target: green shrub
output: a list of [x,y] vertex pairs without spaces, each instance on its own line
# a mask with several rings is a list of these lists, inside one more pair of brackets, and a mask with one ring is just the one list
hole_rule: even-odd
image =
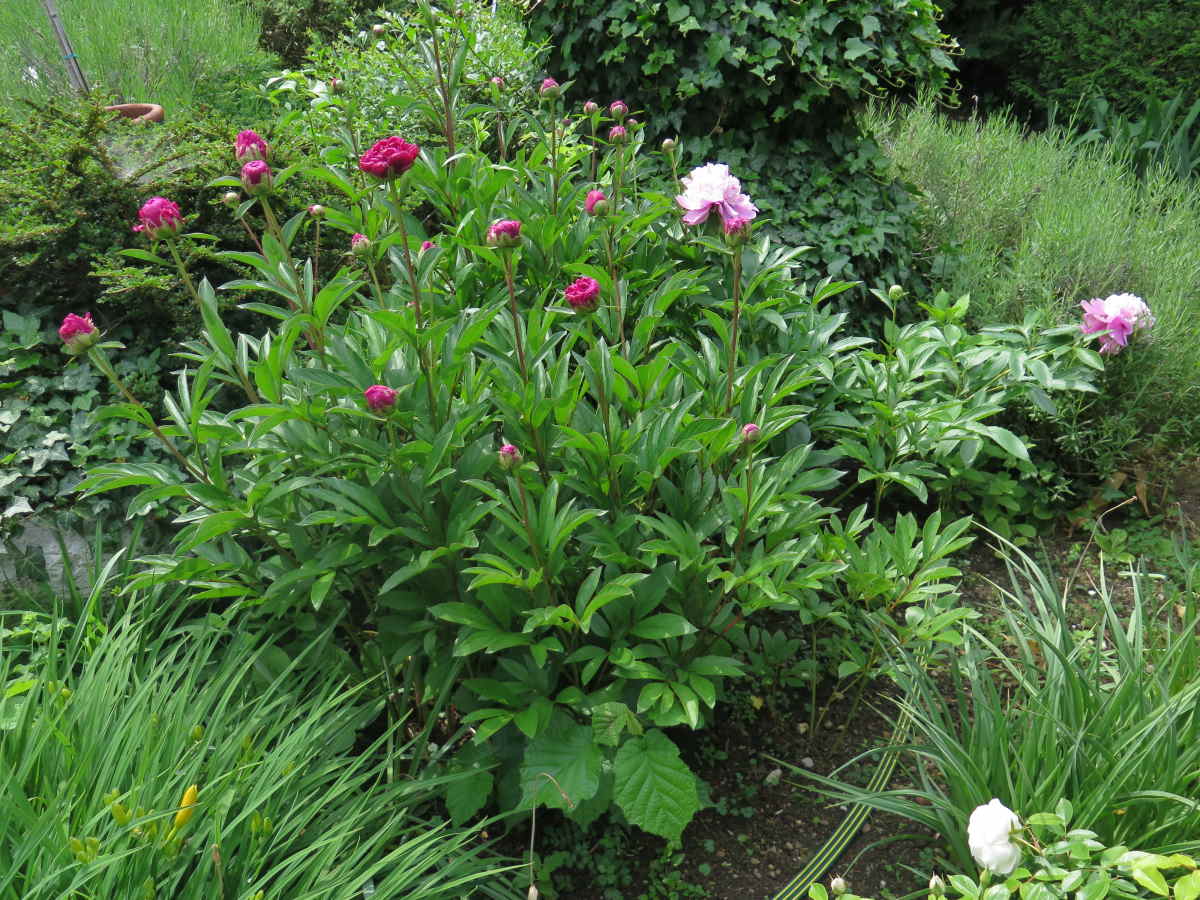
[[[103,95],[114,95],[118,102],[155,102],[164,106],[169,119],[195,108],[197,86],[215,78],[245,83],[242,72],[261,68],[266,54],[257,49],[260,18],[255,4],[241,0],[188,0],[167,4],[149,0],[75,0],[61,5],[60,16],[89,85]],[[12,0],[0,6],[0,107],[11,108],[17,98],[27,98],[42,102],[71,92],[61,53],[43,6],[38,0]]]
[[300,66],[308,52],[335,42],[373,10],[382,5],[378,0],[257,0],[262,9],[261,45],[279,56],[286,66]]
[[[583,824],[614,807],[640,828],[676,839],[700,803],[696,782],[665,729],[706,725],[728,682],[744,674],[734,639],[771,609],[794,622],[844,675],[877,675],[877,632],[937,637],[955,620],[947,556],[968,542],[968,522],[907,513],[886,523],[884,500],[926,504],[926,484],[993,443],[1007,457],[1026,458],[1023,440],[993,422],[1007,404],[1032,393],[1091,389],[1086,368],[1099,362],[1074,329],[1013,328],[971,334],[944,298],[929,306],[930,322],[885,325],[879,343],[845,332],[846,317],[825,307],[848,283],[823,281],[809,290],[794,276],[796,252],[762,236],[680,225],[675,183],[654,175],[637,126],[619,143],[594,138],[590,120],[563,123],[560,103],[455,106],[467,68],[450,65],[418,108],[445,128],[401,179],[383,182],[360,171],[353,96],[320,97],[337,114],[317,163],[285,173],[322,179],[342,196],[321,221],[330,240],[361,234],[369,241],[339,267],[313,266],[296,242],[303,221],[281,196],[257,200],[269,224],[258,251],[229,254],[253,274],[227,287],[259,293],[245,308],[275,321],[269,329],[229,330],[207,281],[195,290],[205,326],[182,349],[187,369],[165,403],[165,430],[180,470],[134,463],[96,467],[85,490],[139,487],[130,515],[166,505],[179,511],[175,552],[149,558],[136,583],[176,582],[294,650],[331,627],[348,643],[320,658],[326,670],[380,673],[379,696],[392,720],[408,714],[425,730],[406,767],[458,748],[450,767],[471,770],[470,787],[446,795],[455,820],[470,818],[494,793],[503,809],[555,806]],[[422,49],[462,33],[426,8]],[[577,279],[598,292],[595,309],[572,307],[564,290]],[[525,223],[510,251],[488,229],[498,218]],[[121,348],[109,341],[89,349],[87,361],[106,372]],[[144,409],[124,404],[110,413],[159,428]],[[585,196],[600,184],[609,208],[586,212]],[[141,259],[170,268],[162,243]],[[910,605],[930,608],[899,623],[891,614]],[[179,235],[171,247],[186,249],[199,238]],[[506,159],[494,133],[504,119]]]
[[1115,357],[1107,368],[1102,401],[1071,400],[1049,419],[1031,413],[1030,425],[1060,444],[1066,469],[1074,475],[1107,474],[1127,461],[1135,446],[1180,445],[1195,434],[1197,405],[1200,401],[1200,351],[1195,280],[1200,261],[1200,188],[1159,167],[1140,179],[1111,147],[1073,145],[1072,137],[1057,130],[1029,136],[1008,116],[958,123],[942,118],[928,104],[876,117],[870,125],[890,154],[899,173],[921,191],[926,242],[938,253],[932,271],[953,295],[970,294],[972,319],[981,324],[1020,320],[1030,312],[1049,322],[1080,322],[1080,301],[1129,291],[1145,299],[1157,320],[1149,339]]
[[[9,629],[0,629],[0,764],[6,774],[0,783],[0,899],[79,898],[212,898],[217,897],[360,898],[371,886],[382,896],[414,898],[517,897],[507,873],[477,845],[477,831],[459,832],[420,814],[444,779],[391,780],[384,748],[392,746],[396,729],[355,749],[359,727],[374,714],[360,692],[340,686],[302,660],[288,667],[276,649],[244,636],[222,641],[223,629],[154,627],[138,621],[146,611],[157,620],[162,611],[135,607],[130,615],[109,627],[87,617],[67,631],[52,619],[39,630],[59,651],[25,660]],[[189,784],[199,787],[190,813],[183,810]],[[165,605],[177,600],[169,591],[151,595]]]
[[1124,116],[1116,112],[1110,102],[1102,97],[1094,97],[1086,105],[1079,122],[1080,129],[1088,129],[1078,139],[1079,143],[1110,142],[1117,152],[1128,158],[1135,171],[1143,175],[1160,165],[1166,165],[1178,177],[1184,179],[1192,177],[1200,167],[1200,98],[1188,106],[1182,93],[1167,101],[1152,99],[1136,115]]

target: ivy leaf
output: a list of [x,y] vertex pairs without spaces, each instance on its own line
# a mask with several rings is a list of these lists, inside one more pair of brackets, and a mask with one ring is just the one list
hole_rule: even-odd
[[629,821],[649,832],[676,842],[699,808],[696,778],[680,758],[678,749],[664,733],[655,728],[639,738],[631,738],[618,751],[614,761],[615,787],[614,800]]
[[599,747],[595,744],[591,727],[573,722],[561,713],[540,736],[529,743],[520,771],[520,780],[522,788],[522,806],[540,805],[558,809],[571,809],[577,804],[594,796],[599,786],[602,759]]
[[846,48],[843,55],[848,61],[853,61],[863,56],[873,52],[874,48],[859,38],[855,37],[851,37],[846,42]]

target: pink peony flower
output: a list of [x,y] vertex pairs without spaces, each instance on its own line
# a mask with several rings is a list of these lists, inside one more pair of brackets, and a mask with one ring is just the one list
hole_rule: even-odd
[[706,221],[710,212],[716,210],[725,223],[738,219],[750,221],[757,215],[757,208],[741,190],[739,180],[731,175],[727,165],[710,163],[696,168],[682,179],[684,193],[676,197],[677,204],[684,210],[683,222],[688,225],[698,225]]
[[500,447],[498,451],[498,459],[500,464],[503,469],[508,470],[520,464],[522,460],[522,456],[518,448],[514,445],[507,443]]
[[59,337],[63,341],[65,352],[72,355],[77,355],[84,352],[98,341],[99,333],[92,320],[90,313],[85,313],[82,317],[75,314],[70,314],[65,317],[58,331]]
[[539,89],[539,93],[542,98],[548,100],[553,100],[558,98],[561,94],[561,88],[558,82],[552,78],[548,77],[543,80]]
[[619,143],[624,143],[627,139],[627,131],[624,126],[619,125],[611,127],[608,137],[609,142],[614,144]]
[[371,246],[371,240],[361,233],[353,233],[350,243],[351,252],[357,255],[363,255],[367,253]]
[[761,429],[756,423],[746,423],[741,430],[741,438],[744,443],[750,443],[758,439]]
[[264,139],[252,130],[245,130],[238,133],[235,142],[235,157],[240,164],[256,160],[267,161],[269,154],[269,148]]
[[361,156],[359,166],[361,170],[381,179],[391,179],[397,177],[410,169],[420,152],[419,146],[405,141],[397,136],[391,136],[377,142]]
[[1084,313],[1081,331],[1084,335],[1100,334],[1101,354],[1116,354],[1127,345],[1130,337],[1135,331],[1150,328],[1156,322],[1144,300],[1132,294],[1116,294],[1106,298],[1083,301],[1080,305]]
[[520,242],[521,222],[514,220],[498,220],[488,228],[486,239],[487,245],[507,249],[518,246]]
[[398,391],[383,385],[376,384],[369,387],[363,392],[367,407],[371,411],[377,413],[387,413],[394,407]]
[[609,111],[612,118],[619,120],[629,113],[628,105],[622,100],[617,99],[610,104]]
[[253,196],[269,193],[273,186],[273,175],[269,166],[264,160],[252,160],[243,165],[241,171],[241,179],[243,187],[248,195]]
[[436,246],[431,240],[426,240],[421,243],[420,248],[421,251],[426,251],[432,249]]
[[153,240],[176,234],[181,229],[183,222],[180,210],[177,204],[163,197],[152,197],[139,209],[139,224],[133,227],[134,232],[144,232]]
[[594,311],[597,307],[600,288],[599,283],[593,278],[584,276],[577,279],[564,290],[564,296],[571,307],[577,312],[585,313]]
[[607,207],[607,198],[603,191],[598,189],[595,189],[588,192],[585,202],[585,211],[590,215],[599,215],[606,211]]

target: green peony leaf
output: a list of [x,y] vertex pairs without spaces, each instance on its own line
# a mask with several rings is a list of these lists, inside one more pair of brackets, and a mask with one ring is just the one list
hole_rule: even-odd
[[614,800],[629,821],[649,832],[676,841],[699,808],[696,778],[680,758],[678,749],[664,733],[656,729],[648,732],[642,737],[629,739],[617,753],[613,764],[616,782]]

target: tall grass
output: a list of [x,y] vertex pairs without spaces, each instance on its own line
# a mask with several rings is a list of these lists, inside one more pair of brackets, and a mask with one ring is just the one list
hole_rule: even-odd
[[974,807],[996,796],[1021,815],[1053,810],[1063,797],[1074,805],[1073,827],[1093,830],[1108,844],[1127,844],[1143,850],[1193,850],[1200,845],[1200,803],[1195,799],[1200,780],[1200,648],[1194,599],[1187,608],[1175,608],[1174,599],[1161,617],[1149,605],[1142,578],[1131,579],[1132,595],[1118,602],[1106,581],[1097,585],[1102,618],[1093,625],[1079,625],[1069,584],[1060,584],[1014,547],[1007,545],[1010,585],[1003,590],[1003,618],[992,631],[1005,635],[1004,645],[968,625],[958,662],[944,679],[905,654],[897,654],[897,669],[913,731],[907,755],[917,787],[871,793],[791,767],[837,798],[857,801],[919,821],[943,834],[962,867],[972,866],[966,842],[966,818]]
[[[485,855],[476,832],[453,830],[420,814],[438,780],[389,781],[381,749],[387,735],[357,747],[358,729],[375,715],[352,691],[322,682],[322,673],[302,659],[279,674],[266,649],[247,639],[227,639],[200,623],[175,628],[145,627],[134,610],[108,630],[92,617],[51,640],[58,652],[38,655],[33,666],[22,664],[21,647],[0,647],[0,896],[1,900],[152,898],[200,900],[267,898],[350,900],[369,895],[412,898],[515,897],[501,867]],[[178,818],[186,788],[199,787],[198,803],[187,822]]]
[[985,120],[953,121],[926,102],[909,107],[878,108],[867,114],[866,128],[878,135],[901,176],[917,187],[925,208],[925,234],[936,278],[953,294],[971,294],[971,314],[981,325],[1020,320],[1031,310],[1053,321],[1079,321],[1079,301],[1121,292],[1133,292],[1147,301],[1157,319],[1151,343],[1129,349],[1109,364],[1120,375],[1104,402],[1118,407],[1122,418],[1154,430],[1173,417],[1194,432],[1200,400],[1200,183],[1177,178],[1169,165],[1152,166],[1141,180],[1119,148],[1103,143],[1080,145],[1072,133],[1057,129],[1030,135],[1008,115],[994,115]]
[[[262,53],[257,45],[261,22],[259,6],[246,0],[57,0],[63,22],[90,87],[124,102],[157,102],[170,109],[190,107],[198,91],[222,79],[239,80],[241,71],[261,68]],[[16,98],[44,99],[70,90],[58,45],[40,0],[6,0],[0,4],[0,103],[12,107]]]

